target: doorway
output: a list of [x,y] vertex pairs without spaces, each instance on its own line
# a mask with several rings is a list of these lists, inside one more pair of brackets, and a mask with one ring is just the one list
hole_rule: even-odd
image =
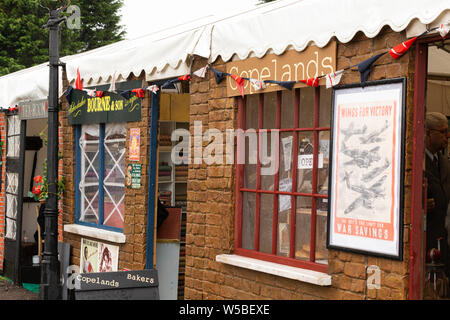
[[45,142],[47,133],[47,119],[22,120],[19,114],[15,113],[7,115],[7,131],[6,148],[7,152],[6,171],[6,210],[4,275],[18,284],[27,283],[40,283],[40,272],[38,268],[33,268],[33,257],[38,256],[39,251],[37,214],[40,206],[39,202],[33,198],[32,190],[35,185],[34,176],[43,176],[44,172],[43,167],[47,153]]

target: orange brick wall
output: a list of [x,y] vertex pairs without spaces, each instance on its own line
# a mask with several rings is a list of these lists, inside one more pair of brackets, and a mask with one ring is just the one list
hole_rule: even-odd
[[[411,168],[412,134],[411,130],[413,101],[414,53],[413,48],[400,59],[394,60],[388,55],[381,57],[374,65],[368,81],[402,77],[408,77],[407,99],[407,125],[404,230],[404,261],[397,261],[358,254],[329,250],[329,263],[328,272],[332,277],[332,286],[323,287],[219,263],[214,260],[218,254],[232,254],[234,237],[234,165],[189,165],[186,250],[186,266],[185,299],[382,299],[408,299],[410,216]],[[237,106],[234,99],[226,97],[226,82],[217,85],[211,71],[205,79],[193,77],[191,84],[191,99],[190,120],[192,137],[194,121],[202,121],[204,131],[210,128],[217,128],[223,132],[228,128],[236,128],[236,118]],[[337,63],[338,70],[363,61],[368,58],[391,48],[405,39],[405,34],[392,32],[389,28],[384,28],[376,38],[369,39],[359,32],[349,44],[338,44]],[[381,273],[381,286],[379,290],[367,288],[367,266],[379,266]],[[343,84],[360,82],[360,74],[357,70],[344,73],[342,80]],[[194,62],[193,70],[203,67],[208,61],[197,57]],[[225,72],[225,64],[221,61],[216,61],[212,67]],[[194,143],[191,152],[195,152]]]

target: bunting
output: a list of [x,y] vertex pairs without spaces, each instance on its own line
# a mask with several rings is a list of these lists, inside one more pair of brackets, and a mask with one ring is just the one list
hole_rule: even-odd
[[77,68],[77,72],[76,85],[76,89],[81,90],[83,90],[81,79],[79,68]]
[[318,87],[319,80],[316,76],[316,78],[312,78],[304,80],[300,80],[300,82],[304,83],[308,86],[313,87]]
[[267,88],[265,81],[257,79],[249,79],[249,80],[253,86],[255,91],[263,90]]
[[209,67],[209,65],[206,65],[206,66],[194,72],[193,74],[197,76],[197,77],[204,78],[206,75],[206,73]]
[[235,75],[231,75],[231,76],[236,82],[238,86],[238,88],[242,96],[243,97],[244,97],[244,93],[245,81],[244,79],[240,77]]
[[133,89],[132,92],[135,93],[138,98],[144,98],[145,95],[144,90],[143,88],[138,88],[140,89]]
[[446,38],[447,34],[448,34],[450,29],[449,24],[441,24],[438,29],[438,31],[442,38]]
[[340,81],[344,72],[344,70],[339,70],[339,71],[331,73],[326,75],[326,88],[328,89],[333,87],[339,84]]
[[[208,70],[212,70],[217,84],[219,84],[228,76],[232,78],[236,82],[239,92],[244,96],[245,81],[249,81],[255,91],[265,90],[268,84],[275,84],[291,91],[296,83],[303,83],[311,87],[318,87],[320,79],[325,78],[326,82],[326,88],[332,88],[339,84],[345,71],[356,67],[360,74],[362,87],[364,86],[370,74],[373,64],[384,54],[389,53],[392,58],[396,60],[405,54],[417,39],[433,30],[437,30],[443,39],[449,34],[449,23],[447,23],[426,31],[420,35],[407,40],[385,52],[376,55],[360,63],[335,72],[311,78],[294,81],[287,81],[265,80],[246,78],[216,70],[209,65],[204,66],[192,73],[170,79],[165,82],[161,85],[152,85],[147,87],[119,92],[125,99],[130,99],[132,92],[138,97],[143,99],[146,89],[156,95],[160,89],[175,89],[174,84],[181,81],[192,81],[192,74],[200,78],[205,78]],[[82,90],[82,83],[80,73],[78,67],[76,81],[75,85],[77,89]],[[84,90],[91,96],[95,96],[100,97],[104,95],[103,91],[89,90]],[[109,91],[116,92],[116,73],[114,73]],[[66,97],[70,105],[70,97],[73,89],[70,85],[66,91]]]
[[360,72],[361,78],[361,83],[363,87],[364,87],[370,73],[372,64],[377,60],[383,55],[386,53],[381,53],[364,61],[357,65],[358,67],[358,71]]
[[405,41],[391,49],[389,52],[389,53],[394,60],[395,58],[395,60],[401,57],[411,46],[417,39],[417,37],[415,37]]

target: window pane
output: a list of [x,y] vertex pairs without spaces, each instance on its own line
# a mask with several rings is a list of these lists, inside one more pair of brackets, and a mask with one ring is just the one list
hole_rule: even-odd
[[260,144],[261,148],[260,150],[261,172],[261,190],[274,190],[274,176],[278,171],[277,164],[279,163],[278,159],[279,153],[279,140],[280,139],[276,140],[278,133],[269,132],[262,132],[260,135]]
[[242,229],[242,248],[252,250],[254,250],[255,234],[255,219],[256,197],[256,193],[243,193],[243,206]]
[[319,156],[318,181],[318,193],[323,194],[328,194],[328,187],[329,165],[329,159],[330,137],[330,131],[319,132]]
[[256,131],[258,128],[258,95],[252,95],[246,97],[246,105],[245,109],[246,113],[246,126],[245,130],[249,133],[247,133],[244,141],[245,143],[245,154],[244,177],[244,188],[254,189],[256,188],[257,150],[257,136]]
[[[298,147],[297,180],[297,192],[306,193],[312,193],[313,154],[314,136],[312,132],[299,132],[298,135],[299,146]],[[319,168],[321,164],[319,157]]]
[[8,218],[6,218],[6,237],[7,239],[16,240],[16,236],[17,228],[16,221]]
[[80,139],[81,157],[81,174],[80,181],[81,203],[81,210],[80,221],[98,224],[99,198],[99,125],[82,126],[82,134]]
[[270,194],[261,194],[260,205],[260,240],[259,244],[261,252],[272,253],[272,234],[273,216],[273,212],[274,196]]
[[14,115],[16,116],[12,116],[8,117],[8,136],[16,135],[20,135],[20,120],[19,115]]
[[11,136],[13,137],[8,137],[7,146],[7,157],[16,158],[18,158],[20,155],[20,136]]
[[299,128],[312,128],[314,124],[314,100],[315,88],[307,87],[309,88],[300,88],[300,99],[299,120]]
[[[277,255],[288,257],[290,250],[290,230],[291,208],[292,196],[284,195],[280,195],[279,198],[278,216],[277,223],[278,221],[277,240]],[[289,185],[284,185],[284,187],[280,184],[281,189],[284,191],[290,191]]]
[[276,108],[277,94],[276,92],[272,92],[265,95],[264,96],[263,117],[263,127],[261,128],[268,129],[272,129],[276,128]]
[[322,127],[329,127],[331,122],[331,100],[332,90],[327,89],[324,87],[320,87],[320,99],[319,120],[319,126]]
[[328,199],[316,199],[317,216],[316,217],[316,242],[315,259],[317,263],[327,264],[328,258],[328,251],[326,247],[327,229],[327,211]]
[[105,155],[104,164],[105,168],[104,177],[104,219],[103,224],[109,226],[119,228],[123,228],[124,216],[125,179],[125,159],[126,137],[126,129],[125,125],[107,124],[105,128],[105,141],[104,145]]
[[246,101],[245,111],[246,117],[246,129],[253,129],[257,130],[258,128],[258,123],[259,99],[259,95],[249,95],[251,96],[247,96]]
[[17,208],[18,204],[17,201],[17,197],[18,196],[14,195],[7,194],[6,197],[6,216],[13,219],[17,219]]
[[296,232],[295,237],[295,258],[297,259],[309,261],[310,255],[310,237],[311,215],[311,198],[307,197],[297,197],[296,202],[296,222],[295,228]]
[[293,92],[289,91],[283,91],[282,94],[281,118],[281,127],[282,129],[293,128],[294,126],[294,96]]

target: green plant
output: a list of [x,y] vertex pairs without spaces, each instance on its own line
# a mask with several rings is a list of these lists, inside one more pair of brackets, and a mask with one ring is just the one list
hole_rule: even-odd
[[[34,185],[31,193],[33,198],[37,201],[43,201],[47,199],[49,195],[48,186],[49,186],[47,178],[47,160],[45,160],[43,164],[43,176],[38,176],[34,177],[34,181],[35,185]],[[57,197],[60,201],[62,196],[65,190],[65,181],[64,177],[62,177],[55,182],[57,186]]]

